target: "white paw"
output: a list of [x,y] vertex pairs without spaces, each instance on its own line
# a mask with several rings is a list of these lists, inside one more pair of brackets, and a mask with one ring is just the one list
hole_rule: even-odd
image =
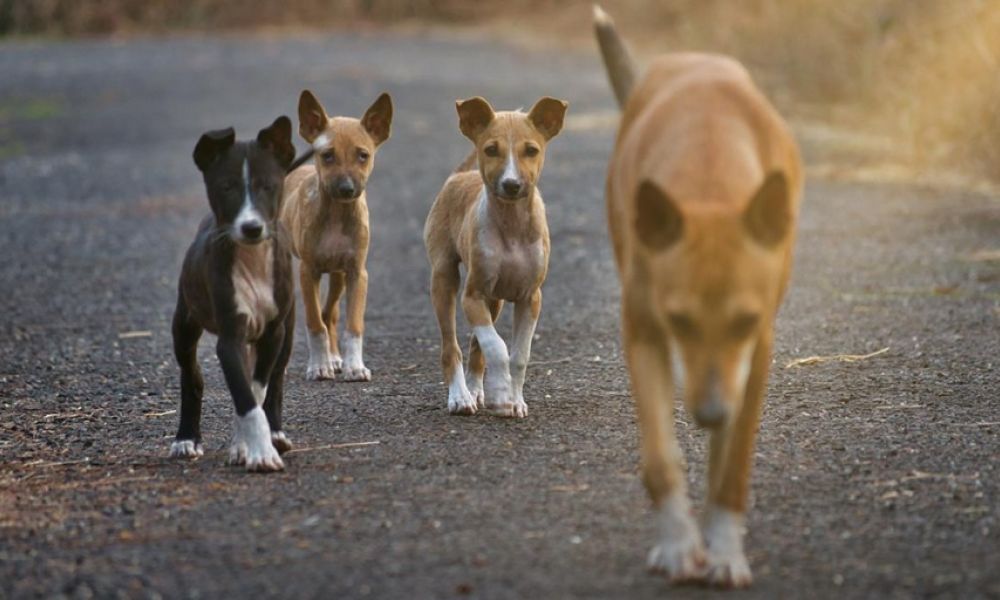
[[743,515],[718,507],[710,507],[704,529],[704,536],[707,547],[707,581],[712,585],[729,588],[740,588],[749,586],[752,582],[752,574],[743,550],[744,520]]
[[328,380],[334,380],[336,371],[333,365],[328,361],[313,363],[311,362],[307,368],[306,375],[306,379],[311,381]]
[[498,384],[491,385],[491,382],[487,381],[484,403],[487,411],[493,416],[517,418],[525,418],[529,412],[526,404],[523,399],[515,396],[511,391],[509,379],[505,379]]
[[371,371],[362,364],[361,365],[345,366],[341,372],[340,379],[347,382],[364,382],[371,381]]
[[272,444],[279,454],[283,454],[291,450],[293,446],[290,440],[283,431],[271,432],[271,442]]
[[472,415],[476,413],[479,407],[476,399],[467,387],[463,376],[460,369],[456,367],[452,380],[449,385],[448,404],[449,413],[457,415]]
[[260,407],[256,407],[242,417],[237,416],[235,420],[234,435],[232,443],[230,447],[228,463],[232,465],[245,465],[247,471],[254,472],[270,472],[284,470],[284,465],[277,450],[272,443],[270,431],[265,415]]
[[470,373],[466,376],[468,391],[473,398],[477,408],[484,408],[485,404],[485,397],[482,377],[477,377]]
[[660,510],[660,543],[653,547],[649,554],[647,562],[650,571],[665,576],[671,583],[677,583],[701,580],[704,576],[706,559],[704,548],[699,531],[690,514],[690,505],[685,495],[679,493],[667,498]]
[[172,442],[170,449],[170,458],[188,458],[193,459],[203,456],[204,452],[202,445],[192,440],[176,440]]
[[342,357],[338,354],[334,354],[330,360],[330,364],[334,371],[337,373],[341,372],[343,368],[343,361]]

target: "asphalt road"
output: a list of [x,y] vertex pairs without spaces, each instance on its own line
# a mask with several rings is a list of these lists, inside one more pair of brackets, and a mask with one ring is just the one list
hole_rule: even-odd
[[[0,597],[99,597],[648,598],[713,596],[700,588],[672,589],[643,571],[654,523],[637,472],[637,431],[618,342],[618,295],[603,216],[603,174],[613,135],[613,103],[595,55],[530,52],[482,41],[339,33],[305,38],[179,38],[151,41],[0,44],[0,494]],[[742,597],[1000,597],[1000,334],[1000,201],[985,195],[897,186],[812,181],[807,186],[793,285],[779,319],[775,363],[758,448],[747,549],[757,582]],[[292,116],[302,87],[312,88],[332,113],[358,116],[382,89],[391,91],[397,105],[393,136],[378,155],[368,194],[373,228],[365,360],[375,375],[370,385],[304,381],[306,354],[301,313],[286,395],[286,428],[297,448],[283,474],[260,476],[223,466],[232,410],[209,338],[201,345],[207,380],[204,459],[191,463],[166,459],[177,418],[178,374],[170,349],[169,325],[181,257],[207,207],[190,151],[203,130],[232,125],[246,138],[283,113]],[[527,107],[545,93],[570,101],[571,125],[551,145],[542,182],[552,234],[552,264],[525,394],[532,413],[522,421],[448,415],[421,235],[423,220],[439,185],[468,149],[456,126],[454,99],[483,94],[501,108]],[[677,413],[697,505],[702,497],[704,436]],[[861,354],[890,348],[867,361],[784,367],[790,360],[814,355]]]

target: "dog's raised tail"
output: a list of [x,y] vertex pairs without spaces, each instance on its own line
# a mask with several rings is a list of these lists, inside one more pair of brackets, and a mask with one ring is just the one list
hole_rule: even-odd
[[635,63],[625,43],[618,33],[613,20],[599,5],[595,4],[593,8],[593,15],[595,31],[598,43],[611,85],[620,107],[624,107],[634,85],[636,74],[636,68]]

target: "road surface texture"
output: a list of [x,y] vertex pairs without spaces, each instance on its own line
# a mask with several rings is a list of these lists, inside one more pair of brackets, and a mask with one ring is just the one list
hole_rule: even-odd
[[[121,42],[5,42],[0,56],[0,431],[0,597],[651,598],[715,596],[698,586],[673,589],[643,569],[655,523],[637,473],[637,432],[618,336],[618,292],[604,220],[603,177],[613,138],[613,101],[595,55],[522,50],[479,40],[339,33],[287,39],[182,37]],[[756,584],[738,597],[1000,597],[1000,333],[1000,201],[990,196],[910,187],[812,180],[807,186],[793,283],[779,319],[773,372],[757,452],[747,546]],[[397,104],[392,137],[379,153],[369,191],[373,235],[366,348],[372,383],[305,382],[306,350],[301,309],[286,395],[286,429],[297,447],[282,474],[261,476],[223,465],[233,410],[214,355],[214,337],[205,336],[200,356],[206,372],[205,457],[193,463],[166,459],[177,421],[179,374],[171,353],[170,323],[181,257],[208,205],[190,152],[202,131],[231,125],[248,138],[281,114],[293,116],[303,87],[314,89],[331,113],[357,116],[385,89]],[[483,94],[499,108],[527,107],[547,93],[570,101],[568,129],[551,143],[542,182],[552,236],[552,262],[526,390],[531,416],[521,421],[448,415],[421,231],[426,212],[442,182],[469,149],[457,126],[454,99]],[[701,505],[705,438],[680,410],[677,416],[696,503]],[[865,360],[785,366],[799,357],[873,353],[888,350]],[[509,309],[500,332],[509,336]]]

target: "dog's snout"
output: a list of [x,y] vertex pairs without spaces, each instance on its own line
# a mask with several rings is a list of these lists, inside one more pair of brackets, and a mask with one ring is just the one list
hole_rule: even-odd
[[723,397],[720,383],[714,373],[710,377],[709,387],[705,396],[697,406],[694,412],[694,417],[696,422],[700,427],[714,429],[724,425],[728,417],[729,410]]
[[522,190],[522,183],[518,179],[506,178],[500,182],[501,189],[504,195],[511,197],[519,195]]
[[722,401],[717,397],[711,397],[704,402],[695,410],[695,420],[700,427],[712,429],[722,426],[725,422],[728,416],[728,410]]
[[344,177],[337,182],[336,189],[338,196],[342,198],[353,198],[356,193],[356,187],[353,181],[350,177]]
[[253,221],[249,221],[242,224],[240,229],[243,236],[249,240],[256,240],[260,238],[264,229],[263,223],[254,219]]

